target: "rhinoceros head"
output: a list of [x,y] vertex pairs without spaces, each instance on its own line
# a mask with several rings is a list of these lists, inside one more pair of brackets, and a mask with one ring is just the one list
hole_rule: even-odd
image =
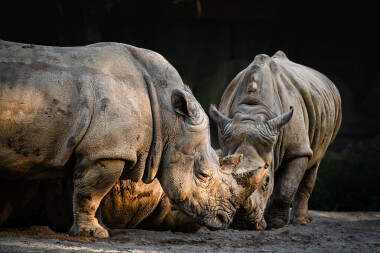
[[159,177],[160,182],[165,192],[174,205],[193,218],[200,224],[212,229],[225,229],[231,221],[236,209],[243,201],[242,196],[248,197],[252,193],[252,189],[258,186],[266,173],[265,168],[255,173],[246,173],[234,174],[242,159],[242,155],[237,154],[220,159],[210,145],[209,126],[209,121],[207,116],[200,105],[189,91],[183,90],[174,90],[171,99],[173,109],[176,115],[176,121],[165,130],[171,132],[170,137],[164,149],[162,164],[163,171]]
[[[245,221],[239,221],[239,218],[245,219],[246,222],[251,224],[250,228],[257,229],[265,229],[266,225],[263,215],[267,202],[273,191],[274,173],[273,169],[274,147],[283,126],[289,122],[293,114],[292,106],[289,111],[279,115],[278,113],[281,109],[277,99],[276,88],[272,77],[275,66],[270,57],[263,55],[259,55],[254,60],[241,75],[238,81],[234,92],[234,96],[229,98],[232,101],[221,101],[229,104],[229,108],[222,113],[212,104],[210,108],[210,116],[217,124],[220,130],[219,138],[222,150],[224,155],[243,154],[244,158],[236,172],[255,171],[269,165],[268,172],[258,188],[240,208],[234,220],[238,227],[243,228],[247,228],[247,224],[237,225]],[[239,213],[244,213],[244,217],[239,217]]]

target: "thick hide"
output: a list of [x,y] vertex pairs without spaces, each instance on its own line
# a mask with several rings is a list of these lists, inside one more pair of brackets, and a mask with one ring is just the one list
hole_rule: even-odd
[[[310,68],[291,62],[283,52],[278,52],[272,57],[261,55],[256,56],[253,62],[244,70],[238,74],[225,90],[220,103],[219,110],[212,106],[210,110],[211,115],[218,124],[220,145],[224,154],[242,153],[245,158],[238,169],[244,170],[248,168],[255,169],[266,164],[271,166],[260,186],[240,208],[235,216],[232,227],[248,229],[265,229],[268,222],[268,227],[280,227],[285,225],[290,221],[289,208],[293,201],[292,222],[306,224],[312,220],[308,213],[308,201],[314,185],[318,167],[328,146],[334,139],[339,129],[342,117],[340,94],[332,82],[322,74]],[[264,209],[266,218],[264,221]]]
[[[10,185],[17,180],[30,182],[63,179],[72,180],[73,186],[72,202],[73,223],[68,234],[102,237],[108,237],[109,233],[95,216],[101,202],[111,189],[105,208],[105,221],[113,226],[135,226],[159,205],[157,194],[141,185],[128,198],[123,199],[124,193],[118,193],[118,189],[129,191],[131,183],[125,184],[118,180],[128,179],[139,184],[155,182],[156,177],[173,206],[199,223],[213,229],[226,228],[242,199],[251,194],[255,187],[243,187],[240,182],[260,182],[265,172],[265,167],[258,173],[235,173],[227,169],[222,169],[217,156],[210,143],[208,118],[188,87],[184,85],[177,71],[160,55],[151,51],[119,43],[101,43],[80,47],[51,47],[0,41],[0,179]],[[1,225],[12,212],[12,201],[7,200],[0,204]],[[34,194],[28,192],[24,199],[14,201],[22,209]],[[238,165],[240,159],[230,159],[236,163],[227,165],[232,168]],[[144,200],[150,193],[154,201]],[[21,189],[36,189],[28,184]],[[112,207],[117,209],[116,215],[111,214]]]

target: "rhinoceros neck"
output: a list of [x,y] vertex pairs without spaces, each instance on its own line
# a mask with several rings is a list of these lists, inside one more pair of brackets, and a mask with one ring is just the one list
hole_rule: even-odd
[[156,176],[158,172],[160,165],[162,153],[164,142],[163,144],[162,127],[162,121],[160,108],[157,96],[157,92],[152,80],[149,75],[145,75],[144,78],[147,85],[148,94],[150,99],[151,104],[152,120],[153,127],[152,140],[148,156],[146,161],[145,170],[143,177],[143,181],[146,183],[152,182]]
[[163,57],[157,53],[152,51],[127,45],[124,45],[126,50],[134,59],[134,63],[144,77],[148,92],[151,106],[153,130],[150,150],[145,165],[145,170],[143,180],[146,183],[152,182],[159,172],[164,147],[169,138],[170,131],[169,130],[173,128],[171,122],[174,122],[174,113],[171,107],[171,91],[176,88],[179,89],[184,89],[184,85],[178,73],[170,63]]
[[161,164],[162,158],[165,154],[164,153],[166,144],[170,141],[173,136],[177,136],[176,129],[172,124],[177,118],[173,111],[170,107],[170,103],[165,95],[170,91],[164,91],[155,84],[152,78],[148,75],[144,77],[147,84],[148,91],[150,99],[152,116],[153,130],[152,140],[150,150],[146,162],[145,172],[142,180],[146,183],[150,183],[157,177],[161,174]]
[[165,155],[166,145],[174,138],[178,135],[178,124],[175,123],[178,119],[171,105],[171,97],[173,89],[186,89],[178,73],[172,65],[162,56],[152,51],[126,45],[126,49],[135,60],[136,65],[143,75],[146,83],[151,106],[153,130],[151,145],[148,156],[146,160],[143,180],[146,184],[152,182],[156,177],[159,178],[164,168],[162,168],[162,159]]
[[145,73],[144,78],[146,83],[151,104],[152,119],[153,127],[152,140],[148,156],[146,161],[145,170],[143,178],[143,183],[149,183],[151,182],[162,173],[162,157],[165,156],[165,146],[170,141],[173,136],[177,136],[177,128],[173,127],[173,122],[175,122],[177,118],[171,106],[170,99],[171,89],[167,87],[164,88],[157,80],[153,79],[149,73]]

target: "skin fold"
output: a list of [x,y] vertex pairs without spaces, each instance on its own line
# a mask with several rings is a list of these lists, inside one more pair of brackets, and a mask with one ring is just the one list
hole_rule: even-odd
[[[72,207],[73,211],[73,223],[68,234],[101,237],[108,237],[109,233],[95,216],[102,200],[120,179],[127,178],[134,182],[150,183],[157,179],[172,205],[202,225],[212,229],[224,229],[230,224],[237,207],[255,190],[263,179],[268,168],[251,171],[235,171],[241,160],[241,155],[235,154],[220,161],[210,144],[208,117],[187,86],[184,85],[177,71],[160,55],[151,51],[119,43],[101,43],[80,47],[51,47],[0,41],[0,178],[8,183],[15,180],[38,181],[67,178],[73,181]],[[9,200],[0,204],[0,214],[10,212]]]
[[[219,126],[219,139],[223,155],[244,154],[244,159],[238,169],[249,170],[259,168],[265,164],[269,164],[269,170],[258,188],[244,203],[238,210],[231,225],[235,228],[261,230],[267,228],[277,228],[285,226],[290,222],[294,224],[307,224],[313,220],[308,213],[308,202],[314,186],[319,165],[328,146],[334,139],[340,127],[342,116],[340,95],[333,83],[326,77],[313,69],[291,62],[281,50],[272,57],[265,55],[258,55],[248,67],[238,74],[225,90],[220,103],[219,110],[214,106],[210,106],[210,114],[212,118]],[[291,204],[293,209],[290,215],[289,211]]]

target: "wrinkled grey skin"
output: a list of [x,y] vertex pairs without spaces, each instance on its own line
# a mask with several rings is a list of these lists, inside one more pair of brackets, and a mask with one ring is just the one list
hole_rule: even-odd
[[[210,115],[218,124],[220,130],[219,135],[220,144],[224,155],[239,153],[244,155],[244,159],[239,168],[256,168],[265,164],[270,164],[270,169],[259,187],[238,210],[230,227],[261,230],[267,228],[278,228],[284,226],[290,222],[294,224],[307,224],[313,220],[308,213],[308,201],[315,183],[318,167],[328,146],[334,139],[340,126],[342,116],[340,95],[333,83],[321,73],[307,67],[291,62],[280,50],[272,57],[265,55],[258,55],[250,65],[236,76],[226,89],[222,97],[218,111],[213,105],[210,109]],[[292,211],[290,216],[289,209],[292,203]]]
[[219,162],[218,157],[210,145],[208,118],[190,91],[183,83],[177,71],[160,55],[151,51],[116,43],[102,43],[81,47],[64,48],[30,45],[0,41],[0,178],[11,180],[43,180],[67,177],[72,177],[74,182],[73,205],[74,222],[68,234],[108,237],[108,232],[94,216],[101,201],[119,178],[128,177],[137,182],[151,183],[157,176],[164,191],[174,206],[210,229],[223,229],[229,224],[237,206],[254,191],[266,173],[265,169],[243,173],[233,173],[242,158],[239,154]]

